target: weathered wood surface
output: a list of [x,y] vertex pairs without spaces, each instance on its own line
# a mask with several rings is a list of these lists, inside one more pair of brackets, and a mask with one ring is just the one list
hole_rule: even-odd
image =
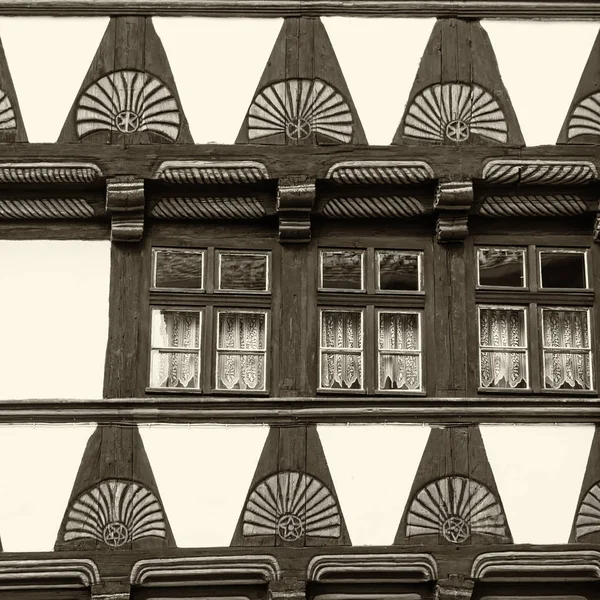
[[[272,427],[267,438],[230,546],[260,546],[264,547],[295,546],[349,546],[350,540],[316,426],[304,427]],[[276,525],[263,517],[266,511],[273,515]],[[327,496],[337,508],[333,517],[330,502],[322,499]],[[257,525],[262,530],[272,532],[258,535]],[[290,523],[286,530],[286,517]],[[314,498],[320,498],[320,502],[315,502]]]
[[479,427],[450,427],[432,429],[413,483],[395,539],[394,545],[410,544],[425,545],[432,543],[458,545],[510,542],[512,538],[491,467],[488,461]]
[[[175,543],[145,449],[137,427],[119,423],[108,425],[99,425],[88,441],[57,538],[55,549],[85,552],[91,550],[160,548],[173,547]],[[156,535],[148,535],[149,531]]]
[[337,15],[342,16],[386,16],[526,19],[531,18],[566,19],[597,19],[600,15],[600,3],[596,0],[583,1],[557,0],[135,0],[125,3],[120,0],[36,0],[3,0],[0,4],[0,15],[50,15],[71,16],[153,14],[164,16],[186,15],[220,17],[276,17]]
[[239,133],[236,143],[253,143],[275,145],[328,145],[344,143],[367,144],[366,137],[330,40],[323,24],[318,18],[290,18],[285,20],[257,88],[253,101]]
[[[150,18],[138,17],[116,17],[111,20],[60,134],[58,142],[84,142],[88,144],[150,144],[174,142],[191,144],[192,140],[165,51]],[[154,118],[148,119],[143,115],[151,106]],[[101,87],[96,87],[97,82],[101,82]],[[112,97],[106,96],[109,89]]]
[[439,19],[434,27],[422,58],[406,107],[402,121],[394,137],[393,144],[494,145],[504,144],[525,145],[516,116],[505,87],[502,82],[494,52],[488,36],[479,22],[456,19]]

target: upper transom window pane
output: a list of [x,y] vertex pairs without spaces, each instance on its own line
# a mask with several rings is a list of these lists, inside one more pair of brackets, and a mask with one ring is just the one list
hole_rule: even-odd
[[198,250],[153,249],[153,286],[159,288],[182,289],[192,289],[199,290],[203,289],[203,271],[204,251]]
[[478,275],[478,285],[489,287],[500,287],[523,288],[526,286],[525,266],[525,249],[513,248],[478,248],[477,253]]
[[322,250],[320,253],[321,270],[320,268],[321,277],[320,288],[326,290],[341,290],[364,291],[364,252],[352,250]]
[[265,292],[269,291],[269,254],[265,252],[230,252],[220,251],[219,255],[219,267],[218,290],[223,291]]
[[377,286],[379,291],[403,292],[404,291],[421,291],[423,287],[422,278],[422,252],[394,251],[378,251],[376,264],[377,266]]
[[556,250],[539,250],[540,276],[540,287],[545,288],[580,289],[584,289],[588,288],[587,274],[587,254],[585,250]]

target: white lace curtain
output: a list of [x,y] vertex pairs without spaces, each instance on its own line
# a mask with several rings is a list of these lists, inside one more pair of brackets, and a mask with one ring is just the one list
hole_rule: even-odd
[[259,390],[265,388],[264,374],[265,360],[265,313],[242,313],[226,312],[219,314],[219,319],[217,371],[217,388],[222,389],[246,389]]
[[322,311],[322,328],[321,387],[326,388],[340,387],[345,388],[362,388],[362,313],[346,311],[342,312]]
[[[152,387],[177,387],[194,388],[199,387],[199,353],[201,320],[199,312],[161,311],[154,310],[153,315],[154,320],[153,335]],[[169,352],[166,348],[189,348],[193,352]]]
[[[379,372],[379,389],[420,390],[421,386],[420,366],[419,319],[418,315],[413,313],[379,313],[379,347],[380,351]],[[387,353],[385,351],[397,351]]]
[[[480,378],[482,387],[491,387],[508,388],[527,387],[526,350],[525,316],[524,309],[490,308],[480,308],[479,316],[480,320]],[[510,350],[513,348],[522,348],[522,351]]]
[[589,361],[590,357],[589,346],[588,318],[587,311],[552,310],[545,309],[542,311],[543,319],[544,356],[544,387],[552,389],[591,389]]

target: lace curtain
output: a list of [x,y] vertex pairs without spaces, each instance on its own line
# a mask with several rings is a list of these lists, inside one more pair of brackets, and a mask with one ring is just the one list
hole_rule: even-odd
[[336,387],[361,389],[363,385],[362,366],[362,329],[361,325],[362,313],[358,312],[344,312],[322,311],[322,335],[321,374],[321,388],[332,388]]
[[[527,374],[526,363],[527,359],[524,309],[488,308],[480,308],[479,316],[480,320],[480,378],[482,387],[514,388],[521,387],[527,387]],[[522,348],[522,351],[510,350],[513,348]]]
[[[151,386],[174,388],[180,387],[189,388],[199,388],[199,353],[201,320],[198,312],[162,311],[154,310],[153,315],[153,348]],[[189,348],[194,352],[168,352],[169,348]]]
[[258,390],[265,389],[265,313],[239,313],[227,312],[219,314],[219,321],[217,363],[217,389],[247,389]]
[[588,316],[587,311],[552,310],[545,309],[542,311],[543,319],[544,365],[544,387],[548,389],[591,389],[589,359],[590,361],[588,322]]
[[[379,389],[421,390],[419,327],[419,318],[417,314],[411,313],[402,314],[398,313],[379,313],[379,347],[380,351],[379,364]],[[388,353],[385,351],[397,351]]]

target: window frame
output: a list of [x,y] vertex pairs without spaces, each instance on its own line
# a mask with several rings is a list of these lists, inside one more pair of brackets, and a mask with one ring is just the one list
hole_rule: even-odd
[[[273,243],[259,239],[248,249],[247,240],[239,239],[215,240],[211,238],[198,238],[182,241],[180,245],[174,245],[172,238],[167,244],[162,238],[148,236],[147,245],[151,259],[147,272],[149,286],[146,292],[147,324],[144,348],[146,355],[143,373],[145,395],[233,396],[268,397],[273,385],[273,364],[272,325],[274,298],[272,281],[273,275],[273,261],[278,247]],[[201,311],[203,316],[200,345],[200,388],[156,388],[151,386],[152,347],[152,317],[153,309],[189,312]],[[266,312],[265,335],[265,345],[264,390],[238,390],[218,389],[216,376],[218,331],[217,320],[219,311],[244,312]],[[170,250],[203,251],[203,290],[179,288],[158,288],[154,287],[154,248]],[[263,254],[267,256],[267,271],[268,291],[218,290],[218,260],[219,252],[246,254]]]
[[[472,285],[469,293],[477,320],[476,341],[475,348],[468,349],[470,360],[476,359],[477,370],[469,387],[477,395],[500,395],[581,396],[597,396],[598,363],[597,338],[593,313],[596,301],[593,287],[583,288],[541,288],[541,271],[540,252],[551,250],[585,252],[585,275],[588,286],[592,283],[595,266],[592,257],[591,241],[583,236],[558,236],[554,237],[535,235],[520,236],[474,235],[469,240],[465,249],[468,257],[466,268],[472,271]],[[528,352],[528,375],[530,380],[527,388],[485,388],[481,386],[479,320],[479,307],[483,305],[495,305],[509,307],[526,306]],[[590,360],[592,389],[588,390],[552,389],[544,388],[544,375],[541,309],[588,310],[591,356]],[[478,286],[479,274],[478,251],[480,247],[525,249],[525,278],[527,288]],[[472,331],[470,340],[475,340],[475,333]]]
[[[433,243],[430,237],[409,236],[400,238],[388,235],[383,237],[363,237],[358,244],[356,238],[348,238],[324,236],[316,240],[314,251],[316,255],[315,262],[318,266],[316,298],[317,317],[319,322],[316,356],[316,383],[315,390],[317,396],[336,395],[344,396],[348,395],[376,397],[398,400],[435,395],[435,382],[428,382],[428,366],[434,338],[433,327],[425,327],[433,314]],[[363,389],[321,388],[321,335],[321,310],[363,310]],[[379,391],[378,348],[378,312],[419,312],[421,355],[421,391],[387,389]],[[336,290],[332,291],[320,289],[321,265],[320,250],[353,250],[364,251],[364,272],[365,292]],[[414,252],[420,254],[421,290],[394,291],[378,290],[377,254],[380,251]]]

